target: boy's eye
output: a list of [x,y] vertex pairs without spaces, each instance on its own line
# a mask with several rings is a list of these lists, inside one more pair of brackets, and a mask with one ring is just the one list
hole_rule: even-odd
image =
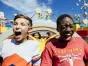
[[75,25],[70,25],[70,28],[73,28],[74,26]]
[[62,25],[62,29],[65,29],[67,27],[63,26]]
[[20,24],[23,26],[27,26],[27,24],[23,23]]
[[70,28],[73,28],[73,26],[70,26]]
[[23,23],[20,24],[23,26],[25,26],[25,24]]
[[15,22],[12,24],[17,25],[17,23]]

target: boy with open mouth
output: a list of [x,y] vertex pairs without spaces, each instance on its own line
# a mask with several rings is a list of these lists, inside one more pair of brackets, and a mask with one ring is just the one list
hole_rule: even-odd
[[30,18],[27,16],[21,15],[23,14],[17,14],[19,15],[15,16],[14,20],[13,31],[14,35],[13,38],[9,39],[6,39],[3,43],[2,51],[0,52],[2,52],[1,56],[3,57],[3,61],[2,66],[31,66],[31,61],[33,56],[38,54],[36,52],[36,51],[38,44],[39,43],[35,40],[27,40],[28,32],[29,31],[31,30],[32,26],[32,22],[31,18]]

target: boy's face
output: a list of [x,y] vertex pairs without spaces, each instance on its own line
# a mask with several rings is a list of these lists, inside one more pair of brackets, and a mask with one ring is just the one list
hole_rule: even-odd
[[71,18],[67,17],[65,17],[62,21],[60,27],[59,25],[60,34],[63,40],[65,41],[69,41],[71,38],[74,32],[73,27],[73,22]]
[[13,31],[15,35],[15,40],[19,42],[20,41],[24,40],[27,36],[27,34],[30,27],[31,29],[31,26],[29,26],[29,21],[27,19],[23,18],[18,18],[14,21],[13,30]]

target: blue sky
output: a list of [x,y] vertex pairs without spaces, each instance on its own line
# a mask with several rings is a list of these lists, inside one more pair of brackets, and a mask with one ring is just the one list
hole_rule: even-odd
[[[79,2],[79,0],[0,0],[0,11],[4,11],[5,15],[5,17],[9,19],[13,19],[15,13],[20,12],[25,13],[32,16],[35,8],[39,7],[43,10],[47,10],[45,9],[50,8],[53,10],[53,15],[54,13],[53,18],[54,19],[55,19],[61,14],[67,13],[68,14],[72,14],[70,15],[74,16],[74,14],[82,14],[83,12],[80,8],[82,4],[82,3]],[[79,6],[76,5],[77,2]],[[86,0],[87,1],[88,3],[88,0]]]
[[5,4],[0,1],[0,11],[3,11],[5,15],[6,18],[11,19],[15,16],[13,14],[18,11],[13,8]]

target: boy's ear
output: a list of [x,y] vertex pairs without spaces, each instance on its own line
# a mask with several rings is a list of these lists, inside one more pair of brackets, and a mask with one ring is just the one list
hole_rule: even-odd
[[32,30],[32,27],[30,27],[29,26],[28,31]]
[[28,33],[31,32],[32,28],[31,26],[29,29],[28,27]]

